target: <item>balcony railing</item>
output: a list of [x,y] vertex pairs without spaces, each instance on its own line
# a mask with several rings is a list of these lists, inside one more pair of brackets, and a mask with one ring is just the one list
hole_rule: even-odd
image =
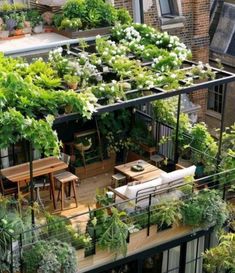
[[[166,195],[179,190],[182,184],[167,188],[159,188],[153,193],[141,197],[144,201],[142,208],[135,198],[116,203],[103,207],[75,215],[65,219],[62,218],[43,225],[36,226],[20,234],[9,234],[9,245],[8,254],[4,262],[9,269],[9,272],[23,272],[23,264],[22,255],[25,251],[30,252],[37,243],[42,240],[50,241],[55,239],[66,242],[71,242],[71,234],[69,230],[63,228],[70,223],[74,223],[80,227],[79,236],[86,237],[89,242],[86,247],[84,241],[75,240],[71,243],[77,250],[76,254],[78,258],[78,272],[84,272],[93,268],[98,267],[104,263],[112,262],[114,258],[119,259],[123,256],[119,252],[115,254],[111,253],[106,255],[102,252],[102,256],[98,251],[101,238],[98,224],[102,224],[102,222],[93,223],[98,219],[104,217],[112,217],[113,208],[117,209],[122,212],[123,208],[127,213],[119,218],[122,222],[131,226],[130,223],[133,223],[133,227],[129,229],[129,236],[127,236],[127,255],[129,255],[160,244],[164,241],[169,241],[173,240],[177,237],[185,236],[193,232],[193,228],[189,226],[181,226],[172,233],[165,231],[164,235],[157,235],[155,216],[154,212],[159,209],[157,206],[166,200]],[[222,199],[227,200],[231,197],[230,190],[231,186],[235,184],[235,169],[231,170],[225,171],[199,179],[194,181],[192,191],[200,193],[206,189],[211,190],[216,190]],[[141,231],[144,240],[140,240],[134,243],[134,249],[130,240],[134,235],[140,238],[137,232]],[[180,199],[185,202],[194,198],[190,193],[181,195]],[[88,257],[93,254],[93,263]],[[158,198],[158,204],[152,202]],[[213,223],[210,224],[207,228],[213,225]],[[206,226],[197,228],[203,229]],[[85,251],[81,250],[85,247]],[[168,202],[173,201],[168,199]]]

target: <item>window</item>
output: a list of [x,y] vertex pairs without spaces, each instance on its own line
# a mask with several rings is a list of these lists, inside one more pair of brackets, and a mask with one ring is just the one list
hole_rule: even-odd
[[223,85],[218,85],[220,86],[215,86],[213,89],[209,90],[208,95],[208,107],[207,105],[208,110],[211,110],[221,114],[222,110],[223,91]]
[[178,13],[177,10],[177,9],[175,5],[175,1],[173,0],[159,0],[161,11],[161,13],[163,17],[172,16],[176,15]]

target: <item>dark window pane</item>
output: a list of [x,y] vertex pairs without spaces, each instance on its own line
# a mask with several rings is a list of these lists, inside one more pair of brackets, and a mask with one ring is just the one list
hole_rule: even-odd
[[170,1],[168,0],[160,0],[161,11],[162,15],[165,15],[173,13],[171,11]]

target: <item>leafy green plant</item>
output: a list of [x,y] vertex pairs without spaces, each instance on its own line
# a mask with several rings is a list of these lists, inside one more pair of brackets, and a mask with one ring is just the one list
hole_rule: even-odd
[[182,216],[181,211],[182,202],[178,200],[174,201],[169,201],[163,202],[152,207],[151,210],[151,216],[150,220],[151,224],[157,224],[160,230],[165,228],[170,227],[174,224],[177,225],[182,220]]
[[123,8],[121,8],[117,10],[117,21],[118,21],[122,24],[130,24],[132,22],[132,18],[127,10]]
[[77,272],[77,258],[74,250],[71,246],[66,243],[56,240],[50,241],[46,241],[40,240],[42,241],[38,241],[31,246],[29,246],[23,250],[23,262],[26,273],[30,273],[39,272],[45,273],[52,272],[50,273],[64,272],[73,273]]
[[66,74],[64,77],[65,82],[66,82],[69,87],[72,85],[76,84],[77,85],[80,81],[80,77],[75,75]]
[[83,0],[68,0],[63,7],[63,12],[64,16],[70,19],[75,18],[83,18],[83,15],[84,17],[86,12],[85,1]]
[[47,224],[47,231],[49,238],[51,238],[56,239],[70,244],[76,249],[89,248],[91,245],[91,239],[88,234],[84,233],[83,234],[77,226],[76,230],[69,222],[69,221],[58,216],[55,216],[48,213],[45,213],[46,220]]
[[113,208],[112,210],[112,214],[111,216],[107,218],[106,222],[104,224],[104,232],[101,236],[98,241],[98,244],[101,249],[106,249],[111,252],[114,252],[116,255],[120,253],[124,256],[126,255],[127,249],[127,245],[128,227],[121,219],[121,217],[125,216],[125,213],[121,213],[116,210],[118,209]]
[[68,19],[70,18],[63,18],[61,21],[59,28],[59,29],[72,30],[77,30],[82,28],[82,23],[80,19],[78,18]]
[[213,273],[218,272],[222,272],[225,270],[231,273],[235,273],[235,263],[234,259],[235,255],[235,234],[233,233],[225,233],[220,236],[220,241],[219,245],[206,251],[203,256],[205,260],[205,264],[204,266],[207,272]]
[[183,222],[184,224],[198,227],[199,226],[205,227],[207,228],[214,225],[217,229],[222,227],[222,226],[229,216],[229,213],[227,208],[226,203],[215,190],[204,190],[193,194],[192,198],[186,200],[182,208]]
[[42,24],[42,20],[43,22],[41,15],[39,11],[35,9],[27,11],[26,18],[26,20],[31,22],[31,26],[34,27],[38,26],[38,25]]
[[107,195],[107,191],[106,189],[104,190],[97,190],[96,193],[96,201],[98,205],[98,206],[102,207],[107,206],[113,203],[114,202],[113,198],[111,198]]

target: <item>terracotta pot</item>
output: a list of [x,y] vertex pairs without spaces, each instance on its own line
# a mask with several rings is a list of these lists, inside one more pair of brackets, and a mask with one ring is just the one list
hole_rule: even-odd
[[68,114],[72,112],[73,108],[71,105],[67,105],[65,108],[65,113]]
[[17,29],[14,31],[14,35],[17,36],[23,35],[24,33],[23,29]]
[[77,90],[78,84],[79,83],[67,83],[67,84],[70,89]]
[[24,28],[30,28],[31,26],[31,22],[29,21],[25,21],[24,24]]

